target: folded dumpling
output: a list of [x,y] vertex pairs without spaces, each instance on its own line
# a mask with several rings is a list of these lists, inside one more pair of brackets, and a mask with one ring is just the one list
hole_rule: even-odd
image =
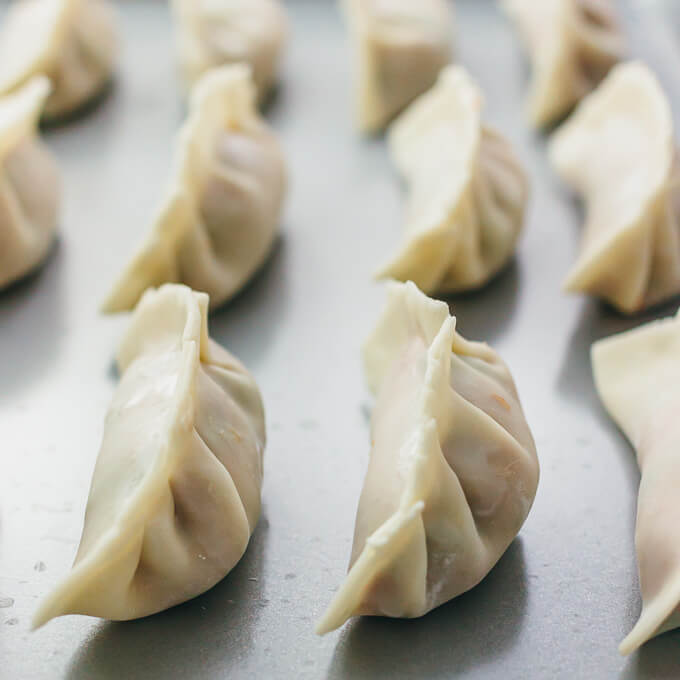
[[180,64],[185,79],[189,85],[193,85],[205,71],[217,66],[242,62],[250,65],[260,97],[264,96],[276,80],[281,55],[288,33],[288,21],[280,0],[172,0],[175,18]]
[[580,99],[594,88],[623,56],[625,47],[622,31],[617,16],[616,6],[614,0],[502,0],[503,5],[518,27],[531,55],[533,73],[528,104],[528,112],[532,123],[537,126],[549,125],[566,115]]
[[121,276],[104,305],[104,311],[113,312],[132,309],[146,289],[167,282],[178,282],[208,293],[213,307],[222,304],[240,290],[267,258],[277,235],[286,184],[286,173],[283,155],[274,134],[256,110],[255,93],[248,66],[241,64],[215,68],[200,79],[192,93],[189,117],[179,134],[169,189],[148,238]]
[[480,118],[482,99],[476,86],[461,67],[450,66],[442,71],[435,86],[416,100],[389,128],[389,147],[394,163],[407,182],[409,192],[404,243],[392,260],[378,272],[377,277],[414,281],[426,294],[448,293],[478,288],[487,282],[506,265],[514,253],[523,224],[528,192],[527,178],[510,145],[502,136],[483,125]]
[[453,41],[453,16],[448,0],[343,0],[355,48],[358,72],[356,90],[357,123],[362,131],[375,131],[384,127],[392,118],[415,98],[433,85],[441,68],[451,61]]
[[37,74],[47,75],[53,83],[53,90],[45,105],[44,115],[45,119],[53,119],[72,113],[100,93],[111,78],[117,51],[116,13],[108,0],[16,0],[8,10],[0,34],[0,94],[16,90]]
[[61,193],[60,176],[55,160],[38,135],[37,129],[38,121],[50,91],[50,83],[46,77],[38,76],[14,93],[0,97],[0,289],[30,272],[45,259],[53,241],[58,220]]
[[680,461],[680,421],[677,416],[680,399],[680,315],[673,318],[653,322],[636,329],[595,343],[592,350],[593,371],[598,392],[608,412],[635,448],[641,473],[635,539],[643,607],[638,623],[620,646],[622,654],[629,654],[654,636],[680,626]]
[[539,474],[536,451],[511,375],[497,354],[485,344],[467,341],[458,335],[446,304],[429,299],[410,283],[391,283],[386,310],[365,347],[364,362],[369,386],[377,395],[371,426],[372,451],[357,514],[349,574],[316,629],[321,635],[342,625],[349,618],[360,614],[416,618],[473,587],[485,577],[518,533],[535,498]]
[[259,516],[265,434],[264,412],[258,387],[248,372],[235,358],[209,338],[207,324],[208,296],[179,285],[168,285],[146,293],[134,313],[117,355],[121,379],[106,417],[103,442],[95,468],[88,501],[82,538],[71,573],[43,602],[32,621],[36,628],[54,617],[67,614],[83,614],[115,620],[125,620],[149,615],[197,596],[216,584],[234,567],[244,553]]
[[616,67],[598,89],[587,98],[553,138],[550,148],[551,161],[557,172],[586,202],[586,221],[579,258],[566,280],[565,287],[570,291],[587,293],[603,298],[623,312],[633,313],[680,293],[680,171],[673,134],[673,123],[669,104],[655,76],[643,64],[634,62]]

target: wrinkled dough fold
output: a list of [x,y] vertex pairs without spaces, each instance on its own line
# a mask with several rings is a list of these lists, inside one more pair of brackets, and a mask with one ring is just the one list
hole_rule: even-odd
[[462,68],[451,66],[442,71],[435,86],[415,101],[389,128],[389,146],[393,162],[407,182],[408,198],[404,241],[395,256],[377,272],[377,277],[415,282],[426,294],[457,292],[482,287],[506,265],[514,253],[523,224],[528,192],[527,178],[508,142],[502,136],[481,124],[482,98],[476,86]]
[[264,97],[275,82],[279,68],[279,61],[288,36],[288,21],[280,0],[172,0],[180,64],[185,81],[191,86],[209,69],[229,64],[244,63],[250,65],[260,100]]
[[637,624],[620,646],[622,654],[629,654],[656,635],[680,626],[680,502],[677,495],[680,482],[680,426],[678,422],[677,405],[680,398],[680,315],[673,318],[652,322],[637,329],[594,343],[592,351],[593,370],[596,386],[605,408],[635,448],[641,473],[635,539],[643,607]]
[[595,88],[608,72],[624,56],[625,44],[614,0],[502,0],[502,4],[516,25],[530,53],[533,73],[527,107],[532,124],[539,127],[549,125],[564,117],[583,97]]
[[38,121],[50,91],[50,84],[47,78],[38,76],[15,92],[0,97],[0,289],[27,275],[44,261],[53,242],[57,225],[61,194],[60,174],[55,160],[38,135]]
[[189,117],[177,137],[175,158],[168,189],[147,239],[119,278],[103,306],[106,312],[124,311],[133,308],[146,288],[169,282],[178,282],[209,294],[211,305],[216,307],[226,302],[244,286],[267,258],[275,242],[286,186],[286,170],[281,150],[273,133],[256,110],[254,88],[248,66],[241,64],[214,69],[201,78],[192,92]]
[[557,172],[585,201],[586,219],[579,258],[569,274],[564,286],[570,291],[587,293],[603,298],[625,313],[634,313],[680,293],[680,167],[673,137],[672,117],[668,102],[655,76],[642,63],[632,62],[615,68],[601,86],[585,100],[565,125],[556,132],[550,146],[551,161]]
[[118,621],[150,615],[199,595],[223,578],[242,557],[259,516],[265,434],[264,415],[259,390],[244,366],[208,337],[207,322],[208,297],[180,285],[168,285],[146,293],[135,311],[117,356],[121,379],[106,417],[103,441],[93,476],[81,541],[71,574],[42,602],[32,622],[36,627],[59,615],[84,614]]
[[54,119],[70,114],[98,95],[111,79],[118,49],[117,24],[114,9],[109,0],[18,0],[9,8],[0,33],[0,95],[14,91],[35,76],[41,74],[50,78],[53,87],[44,109],[44,119]]
[[495,353],[486,345],[468,342],[458,335],[446,304],[427,299],[412,283],[390,285],[387,308],[365,347],[364,360],[368,383],[378,395],[372,418],[372,451],[358,509],[349,574],[316,629],[321,635],[340,626],[350,617],[360,615],[418,617],[475,586],[489,572],[519,531],[534,500],[539,474],[535,446],[523,414],[510,373]]
[[342,0],[354,47],[357,74],[355,89],[357,123],[361,131],[370,132],[382,129],[388,122],[414,99],[433,85],[440,70],[452,60],[454,16],[447,0],[421,0],[414,2],[407,0]]

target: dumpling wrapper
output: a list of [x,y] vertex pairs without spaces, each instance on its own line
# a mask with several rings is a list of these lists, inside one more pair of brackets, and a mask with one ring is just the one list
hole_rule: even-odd
[[44,119],[55,119],[74,112],[99,94],[111,79],[118,48],[116,16],[112,5],[106,0],[18,0],[12,3],[5,16],[0,34],[0,95],[15,91],[35,76],[41,74],[50,78],[53,88],[44,108]]
[[540,127],[550,125],[563,117],[606,76],[611,67],[624,57],[625,41],[619,24],[615,2],[611,0],[501,0],[501,4],[516,24],[529,50],[533,71],[528,102],[528,115],[533,125]]
[[44,261],[53,242],[58,221],[61,193],[61,185],[58,167],[52,155],[38,135],[38,121],[51,89],[49,79],[38,76],[15,92],[0,98],[0,288],[5,287],[29,273]]
[[222,65],[242,62],[250,65],[259,95],[261,100],[276,81],[280,58],[288,36],[288,20],[280,0],[172,0],[176,29],[180,64],[186,82],[191,86],[209,69]]
[[371,426],[372,451],[357,513],[349,574],[316,629],[321,635],[339,627],[352,616],[373,615],[416,618],[477,585],[494,566],[520,530],[535,497],[540,470],[534,443],[525,419],[511,375],[496,353],[485,344],[467,341],[457,334],[446,304],[429,299],[410,283],[389,285],[387,308],[364,348],[364,366],[369,386],[377,395]]
[[630,654],[652,637],[680,626],[680,469],[680,422],[678,418],[678,402],[680,398],[680,316],[646,324],[639,328],[596,342],[592,349],[592,362],[596,386],[605,408],[635,448],[641,473],[635,539],[643,607],[636,626],[620,645],[621,654]]
[[440,70],[452,60],[454,16],[450,4],[445,0],[342,0],[355,49],[358,74],[356,78],[356,96],[357,122],[361,131],[370,132],[380,130],[398,113],[414,99],[433,85]]
[[680,293],[680,179],[670,106],[656,78],[644,64],[632,62],[616,67],[596,91],[586,98],[570,119],[555,133],[550,145],[550,161],[562,179],[584,198],[586,206],[586,220],[580,254],[565,283],[567,291],[588,293],[604,299],[625,313],[634,313]]
[[153,614],[199,595],[220,581],[242,557],[259,517],[265,435],[264,411],[259,391],[251,375],[233,356],[209,338],[207,324],[208,296],[178,285],[168,285],[146,293],[135,311],[117,354],[121,379],[106,417],[103,441],[94,472],[80,545],[71,574],[42,602],[32,621],[35,628],[60,615],[82,614],[114,620],[127,620]]
[[528,193],[528,180],[510,145],[504,138],[481,123],[482,96],[467,73],[460,67],[450,66],[441,71],[435,86],[416,100],[389,128],[389,149],[394,163],[406,181],[409,192],[404,242],[395,257],[377,273],[377,278],[392,278],[404,281],[412,280],[427,294],[450,293],[478,288],[486,283],[504,267],[514,254],[523,225]]
[[221,67],[208,72],[197,84],[192,93],[189,116],[178,135],[169,188],[146,241],[123,272],[103,306],[104,312],[117,312],[132,309],[146,289],[168,282],[184,283],[193,289],[209,293],[212,307],[222,305],[240,290],[265,261],[271,250],[277,234],[286,186],[286,171],[281,149],[273,133],[257,111],[249,66],[241,64]]

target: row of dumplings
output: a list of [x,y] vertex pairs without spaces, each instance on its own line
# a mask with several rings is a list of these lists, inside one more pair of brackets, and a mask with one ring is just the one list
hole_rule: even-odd
[[[278,46],[262,62],[205,70],[214,63],[197,56],[209,41],[203,37],[185,50],[189,81],[195,80],[188,119],[179,134],[169,187],[150,234],[104,304],[108,312],[136,308],[118,354],[121,380],[110,408],[89,499],[83,535],[72,573],[44,602],[34,618],[37,626],[60,614],[80,613],[125,620],[159,611],[203,592],[227,574],[244,552],[259,515],[265,431],[262,398],[246,368],[208,337],[207,307],[228,301],[265,259],[273,241],[285,190],[285,164],[276,139],[257,112],[257,102],[272,82]],[[365,373],[377,399],[372,418],[373,450],[359,506],[350,573],[317,629],[327,633],[353,615],[419,616],[474,586],[488,573],[518,532],[531,507],[539,478],[536,452],[510,373],[490,347],[461,339],[445,304],[430,299],[412,282],[390,286],[387,307],[365,349]],[[361,127],[377,130],[406,107],[389,129],[388,140],[394,161],[409,183],[405,243],[379,275],[414,282],[427,294],[479,288],[511,258],[521,229],[528,191],[526,178],[507,141],[481,123],[481,95],[465,70],[448,64],[450,45],[448,5],[433,0],[388,11],[391,3],[348,2],[360,60],[358,97]],[[679,292],[674,195],[675,158],[669,106],[655,78],[642,64],[617,66],[551,141],[551,157],[560,174],[586,197],[588,211],[583,254],[570,280],[574,288],[591,291],[630,312]],[[48,67],[59,43],[52,35],[50,51],[16,80],[0,103],[0,149],[7,214],[18,222],[16,255],[0,262],[11,281],[37,264],[47,251],[58,205],[57,167],[34,133],[43,108],[48,117],[63,115],[83,101]],[[561,115],[600,81],[618,57],[618,37],[606,3],[563,1],[542,3],[507,2],[525,28],[534,54],[533,118],[540,124]],[[654,562],[664,556],[658,519],[642,502],[649,477],[643,472],[639,550],[645,611],[623,649],[629,651],[665,628],[676,626],[675,570],[660,576]],[[49,6],[60,19],[58,36],[80,35],[75,18],[89,3],[28,0],[34,23]],[[598,382],[607,398],[626,363],[618,360]],[[548,61],[541,39],[548,25],[558,51]],[[631,408],[617,405],[609,408],[626,429]],[[545,71],[560,94],[559,106],[544,90]],[[183,31],[193,23],[181,12]],[[658,465],[670,464],[661,448]],[[529,30],[539,18],[544,31]]]
[[[410,186],[403,243],[376,275],[416,283],[425,293],[451,293],[480,287],[502,269],[514,252],[524,219],[529,183],[508,141],[481,121],[482,99],[474,82],[458,67],[441,68],[450,58],[452,17],[444,0],[432,0],[405,8],[377,2],[352,0],[346,4],[359,56],[358,92],[359,122],[364,130],[383,126],[406,105],[408,109],[389,127],[388,141],[393,161]],[[181,62],[193,88],[189,117],[178,137],[170,180],[148,237],[114,287],[104,305],[106,312],[132,308],[146,287],[173,280],[210,293],[212,305],[222,304],[235,294],[265,260],[274,240],[285,191],[285,166],[278,143],[257,113],[256,102],[272,84],[286,29],[285,16],[267,0],[246,9],[236,2],[224,23],[214,20],[221,3],[184,3],[177,1]],[[582,252],[566,283],[567,289],[598,295],[625,312],[635,312],[680,293],[680,255],[673,244],[677,211],[675,193],[676,164],[670,108],[655,78],[642,65],[619,67],[553,138],[550,155],[557,172],[587,200],[587,215]],[[23,0],[10,11],[0,41],[0,54],[33,24],[52,27],[40,50],[24,48],[23,58],[0,60],[0,92],[14,92],[0,101],[0,132],[7,190],[27,212],[23,225],[16,214],[7,221],[7,264],[0,268],[0,287],[31,270],[46,254],[57,222],[58,186],[55,169],[40,144],[27,142],[42,105],[44,116],[63,115],[93,95],[111,77],[114,16],[103,0]],[[552,48],[528,38],[536,64],[532,100],[555,101],[546,84],[563,95],[558,113],[538,118],[553,120],[596,84],[623,51],[611,5],[568,0],[535,4],[524,0],[506,0],[505,4],[528,36],[542,35]],[[108,30],[105,41],[107,59],[96,59],[97,70],[87,61],[88,49],[77,42],[77,35],[89,36],[90,11]],[[211,65],[237,58],[247,54],[256,93],[244,67],[221,70],[198,82]],[[51,77],[52,90],[29,81],[36,72]],[[234,44],[243,31],[251,41],[239,53]],[[633,187],[618,201],[618,186]],[[222,37],[222,52],[217,50],[213,33]],[[252,22],[260,28],[246,32]]]
[[[287,19],[277,0],[202,2],[176,0],[173,5],[177,28],[180,63],[189,86],[214,67],[227,63],[193,88],[189,116],[178,137],[168,191],[160,206],[149,238],[113,290],[105,306],[110,311],[132,308],[145,288],[165,280],[180,281],[211,294],[213,304],[221,304],[239,290],[266,257],[274,241],[285,189],[285,168],[279,145],[255,107],[273,84],[287,33]],[[20,0],[8,9],[0,34],[0,202],[0,239],[6,245],[0,254],[0,288],[10,284],[33,270],[47,255],[57,227],[61,194],[57,164],[36,135],[38,121],[57,121],[76,112],[102,92],[112,77],[118,43],[115,12],[107,0]]]

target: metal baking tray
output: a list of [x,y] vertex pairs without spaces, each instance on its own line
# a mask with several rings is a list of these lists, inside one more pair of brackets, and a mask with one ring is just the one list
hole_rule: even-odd
[[[361,373],[359,348],[384,302],[384,288],[371,281],[372,270],[397,246],[402,230],[402,190],[380,138],[361,139],[351,119],[351,57],[336,3],[316,0],[289,1],[293,32],[281,87],[266,113],[284,141],[292,179],[281,240],[266,267],[236,300],[210,317],[212,335],[243,360],[260,382],[267,408],[269,436],[263,514],[245,557],[228,577],[205,595],[158,615],[125,624],[66,616],[31,634],[28,622],[37,602],[70,567],[79,537],[90,478],[102,435],[103,417],[117,381],[111,360],[127,319],[100,317],[97,306],[147,226],[166,180],[173,136],[183,116],[167,4],[156,0],[120,2],[124,43],[119,75],[111,93],[87,116],[45,133],[66,178],[60,241],[42,271],[0,295],[0,598],[0,639],[0,678],[10,680],[138,678],[490,678],[519,679],[680,678],[680,633],[655,638],[629,659],[620,658],[616,646],[636,620],[640,605],[633,540],[638,474],[633,451],[597,403],[588,358],[592,340],[674,311],[673,305],[630,320],[592,300],[562,295],[560,285],[577,252],[581,211],[547,167],[544,137],[530,131],[522,114],[529,70],[515,33],[491,0],[457,0],[458,55],[486,92],[487,119],[513,141],[532,178],[532,195],[527,227],[514,263],[485,290],[450,300],[464,336],[490,341],[511,367],[538,447],[543,473],[535,505],[520,535],[480,586],[419,620],[360,619],[321,640],[312,629],[346,572],[358,496],[367,463],[370,401]],[[680,38],[672,2],[621,1],[634,55],[643,56],[659,74],[680,115]]]

